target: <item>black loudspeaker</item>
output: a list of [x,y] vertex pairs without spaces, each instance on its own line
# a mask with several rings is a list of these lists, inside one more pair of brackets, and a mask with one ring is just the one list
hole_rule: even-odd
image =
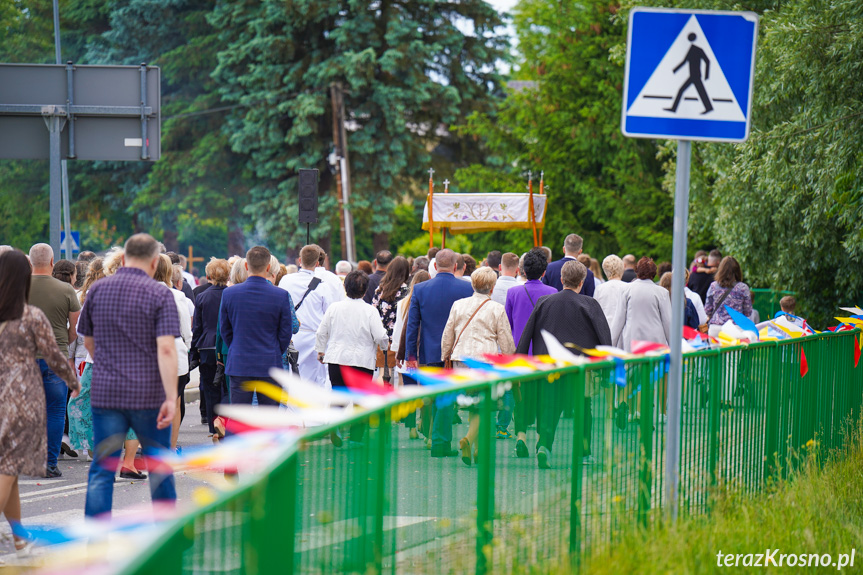
[[299,213],[299,223],[318,223],[318,179],[319,171],[316,169],[299,169],[299,183],[298,201]]

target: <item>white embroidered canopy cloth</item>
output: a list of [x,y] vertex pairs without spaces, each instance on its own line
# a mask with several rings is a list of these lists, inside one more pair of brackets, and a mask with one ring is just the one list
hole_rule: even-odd
[[[512,229],[531,229],[532,225],[529,203],[530,193],[435,193],[433,197],[433,208],[432,212],[434,229],[446,228],[455,233],[468,233]],[[533,194],[536,228],[541,229],[544,225],[547,195]],[[429,230],[429,209],[428,199],[424,208],[422,230]]]

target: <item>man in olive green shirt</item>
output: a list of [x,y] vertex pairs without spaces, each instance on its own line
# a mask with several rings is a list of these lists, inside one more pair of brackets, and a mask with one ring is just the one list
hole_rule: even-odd
[[[58,346],[63,354],[68,356],[68,344],[77,338],[76,326],[81,307],[74,288],[69,284],[51,277],[54,264],[53,249],[48,245],[43,243],[32,246],[29,254],[32,267],[31,288],[28,303],[40,309],[44,312],[52,326]],[[67,388],[62,379],[53,372],[42,358],[36,355],[42,375],[46,399],[47,417],[47,439],[48,446],[47,473],[48,477],[58,477],[62,475],[57,466],[57,461],[60,453],[64,430],[67,392]]]

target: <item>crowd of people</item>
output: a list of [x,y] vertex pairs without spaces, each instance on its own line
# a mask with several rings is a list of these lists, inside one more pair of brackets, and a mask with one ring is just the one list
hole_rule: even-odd
[[[200,415],[215,443],[230,432],[216,408],[221,404],[280,405],[259,386],[271,382],[271,367],[288,368],[319,387],[344,388],[353,377],[376,378],[389,385],[417,385],[415,371],[419,366],[456,367],[489,354],[546,354],[545,330],[577,352],[604,344],[631,351],[634,342],[671,343],[671,273],[686,274],[684,322],[691,328],[715,334],[728,319],[727,306],[758,321],[738,261],[716,251],[698,252],[688,269],[678,271],[645,257],[608,255],[601,262],[583,253],[583,239],[575,233],[566,236],[559,260],[548,247],[536,247],[523,254],[491,252],[481,262],[448,249],[431,248],[425,256],[410,258],[379,250],[372,262],[338,262],[329,272],[327,253],[314,243],[303,247],[296,263],[283,264],[264,247],[254,246],[242,257],[212,258],[199,282],[186,271],[183,259],[146,234],[137,234],[102,256],[84,251],[76,262],[56,261],[49,245],[36,243],[26,255],[7,246],[0,247],[0,340],[5,368],[0,383],[0,508],[13,526],[20,523],[17,476],[62,476],[56,464],[60,453],[91,458],[85,514],[93,517],[111,512],[114,476],[142,480],[148,471],[136,468],[136,453],[155,454],[162,449],[177,449],[177,433],[185,415],[184,389],[196,367],[200,375]],[[513,441],[516,457],[529,457],[528,428],[536,426],[534,453],[539,468],[551,468],[555,434],[561,415],[572,406],[572,391],[560,380],[545,385],[511,389],[499,400],[495,437]],[[467,432],[454,443],[453,429],[462,416],[451,406],[432,402],[403,420],[411,439],[423,439],[433,458],[459,457],[469,466],[478,460],[478,419],[469,407]],[[170,505],[177,497],[170,469],[149,469],[152,500]],[[365,428],[358,424],[330,435],[335,447],[348,449],[362,444]],[[591,398],[584,397],[585,463],[590,463]]]

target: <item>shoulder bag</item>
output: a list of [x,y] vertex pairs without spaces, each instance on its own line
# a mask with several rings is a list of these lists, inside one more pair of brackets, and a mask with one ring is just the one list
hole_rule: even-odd
[[724,301],[737,284],[736,284],[723,293],[717,302],[712,313],[708,316],[707,321],[703,324],[699,325],[698,330],[701,333],[708,333],[710,321],[715,314],[721,307]]
[[460,332],[453,345],[452,349],[448,352],[444,361],[444,369],[452,369],[452,362],[451,358],[452,354],[458,343],[461,337],[473,319],[484,305],[491,299],[487,299],[480,304],[470,317],[465,325]]

